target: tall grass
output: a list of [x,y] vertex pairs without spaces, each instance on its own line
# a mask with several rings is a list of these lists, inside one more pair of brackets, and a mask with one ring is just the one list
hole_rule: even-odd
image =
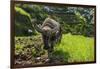
[[64,34],[63,35],[62,40],[59,46],[58,44],[55,48],[54,53],[55,56],[59,55],[59,57],[64,57],[62,59],[65,61],[70,62],[68,63],[79,62],[83,62],[94,61],[94,38],[92,37],[93,38],[86,37],[79,35]]

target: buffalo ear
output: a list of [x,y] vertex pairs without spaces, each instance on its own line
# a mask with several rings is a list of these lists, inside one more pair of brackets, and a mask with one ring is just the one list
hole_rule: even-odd
[[42,33],[43,32],[41,26],[39,24],[39,27],[36,23],[37,20],[36,19],[32,19],[31,22],[33,27],[40,33]]

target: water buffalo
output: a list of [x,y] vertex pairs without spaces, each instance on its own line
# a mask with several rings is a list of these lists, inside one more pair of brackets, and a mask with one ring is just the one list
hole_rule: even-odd
[[34,20],[33,18],[32,20],[32,24],[33,24],[35,29],[40,33],[42,34],[42,38],[44,43],[44,49],[50,52],[52,52],[54,48],[53,48],[55,44],[60,42],[61,40],[62,35],[61,31],[61,27],[59,23],[53,19],[52,19],[48,17],[49,18],[46,18],[41,26],[38,26]]

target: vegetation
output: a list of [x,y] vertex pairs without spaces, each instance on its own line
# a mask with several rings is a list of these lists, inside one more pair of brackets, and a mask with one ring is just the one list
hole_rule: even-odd
[[53,60],[51,63],[68,63],[81,62],[94,61],[94,8],[84,7],[79,7],[59,6],[39,5],[19,4],[15,4],[15,64],[25,65],[26,64],[44,64],[47,62],[45,61],[48,55],[46,51],[46,50],[43,49],[43,43],[42,38],[40,34],[36,32],[35,28],[32,25],[31,20],[34,19],[36,20],[36,23],[41,25],[45,19],[46,18],[50,16],[52,16],[54,20],[55,20],[61,24],[62,28],[62,32],[63,36],[60,44],[57,44],[54,48],[54,50],[52,54]]
[[[62,40],[60,44],[55,46],[55,49],[54,49],[52,57],[53,57],[53,63],[63,63],[61,62],[68,63],[81,62],[94,61],[94,41],[93,39],[95,38],[90,38],[78,35],[64,34],[62,38]],[[15,52],[16,56],[16,63],[17,65],[20,60],[20,64],[37,64],[35,63],[40,64],[45,63],[44,59],[45,60],[46,60],[47,54],[45,51],[44,49],[43,51],[43,43],[41,39],[41,37],[42,36],[38,35],[34,37],[33,36],[29,37],[16,37],[15,40],[16,38],[15,44],[16,42],[16,52],[15,50],[16,54]],[[38,61],[35,59],[39,57],[41,57],[42,60],[38,60]],[[30,63],[26,63],[29,61],[30,61]]]
[[34,31],[33,32],[31,35],[33,35],[34,35],[36,31],[35,32],[33,27],[32,29],[31,20],[31,19],[35,19],[37,24],[40,24],[41,25],[45,19],[46,18],[49,16],[52,16],[54,19],[55,20],[59,22],[61,24],[63,33],[68,33],[80,35],[89,36],[93,36],[94,34],[94,20],[93,22],[94,18],[94,8],[78,7],[72,7],[62,6],[64,7],[60,6],[54,6],[56,7],[52,6],[38,5],[33,4],[35,5],[23,4],[17,4],[15,5],[16,17],[15,21],[16,27],[16,36],[21,36],[21,35],[23,36],[28,35],[28,36],[31,34],[29,34],[28,30],[30,29]]
[[56,46],[54,55],[56,53],[58,56],[60,51],[61,52],[63,52],[59,55],[61,56],[61,54],[64,58],[64,60],[67,60],[68,58],[68,62],[80,62],[93,61],[94,59],[94,40],[93,39],[95,38],[90,38],[78,35],[64,34],[62,40],[61,44],[58,46]]

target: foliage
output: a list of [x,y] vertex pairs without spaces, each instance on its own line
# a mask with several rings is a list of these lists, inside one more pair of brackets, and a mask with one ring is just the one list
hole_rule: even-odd
[[26,16],[31,20],[31,18],[30,14],[23,10],[22,8],[15,6],[15,11],[18,12],[19,12],[19,14]]
[[[63,59],[64,61],[68,61],[70,63],[77,62],[81,62],[94,61],[94,40],[93,39],[95,38],[90,38],[78,35],[64,34],[60,45],[56,46],[54,53],[57,53],[55,54],[65,57]],[[60,52],[62,54],[59,54],[59,50]]]
[[[15,12],[16,10],[15,15],[15,35],[18,36],[26,36],[35,34],[34,29],[32,26],[31,22],[31,18],[30,14],[23,10],[22,8],[18,7],[15,6]],[[31,31],[32,32],[29,31],[30,29]]]
[[[60,44],[55,46],[55,49],[54,49],[52,57],[53,57],[53,63],[56,63],[54,62],[59,63],[60,61],[60,63],[64,62],[62,63],[68,63],[81,62],[94,61],[94,41],[93,39],[95,38],[86,37],[78,35],[64,34],[63,35],[62,40]],[[47,60],[43,57],[48,55],[46,54],[45,50],[41,49],[43,48],[43,43],[41,39],[41,37],[42,36],[38,35],[34,37],[33,36],[29,37],[16,37],[15,40],[16,38],[15,43],[16,43],[15,50],[15,56],[19,58],[16,58],[17,63],[18,62],[21,62],[25,61],[24,63],[28,64],[26,62],[31,60],[32,65],[33,64],[37,64],[41,62],[44,63],[43,59],[44,61],[44,59]],[[41,57],[42,60],[39,60],[37,63],[35,59],[38,57]],[[20,61],[19,60],[20,58]]]
[[[17,4],[16,3],[15,8],[16,13],[17,11],[15,19],[16,27],[17,31],[16,29],[16,35],[30,35],[29,32],[24,33],[26,32],[24,31],[27,31],[29,29],[33,30],[32,36],[33,35],[37,32],[33,29],[35,28],[32,28],[31,23],[31,19],[36,19],[37,24],[42,24],[46,17],[47,18],[49,16],[50,16],[55,20],[59,22],[61,24],[63,33],[69,33],[81,35],[88,36],[94,36],[94,10],[93,8],[79,7],[74,7],[62,6],[64,7],[59,6],[39,5],[33,4],[35,5],[23,4]],[[27,23],[25,25],[21,24],[23,23]],[[21,34],[19,33],[22,32]]]

